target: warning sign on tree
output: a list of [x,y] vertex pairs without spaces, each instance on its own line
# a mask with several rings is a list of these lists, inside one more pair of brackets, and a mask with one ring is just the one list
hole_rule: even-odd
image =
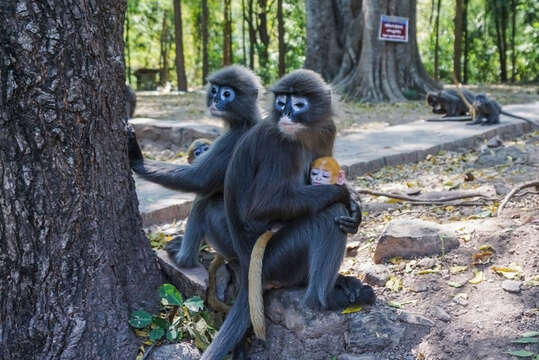
[[384,41],[407,42],[408,40],[408,18],[392,16],[382,15],[381,18],[379,30],[379,39]]

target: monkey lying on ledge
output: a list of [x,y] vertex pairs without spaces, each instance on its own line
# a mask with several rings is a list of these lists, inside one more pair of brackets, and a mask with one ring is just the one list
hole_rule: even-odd
[[[446,119],[451,118],[465,116],[468,114],[469,109],[465,101],[461,98],[456,90],[442,90],[444,91],[433,92],[429,92],[426,98],[428,105],[432,107],[432,112],[436,114],[445,114],[441,119],[452,120],[456,119]],[[471,103],[475,100],[475,95],[471,92],[463,89],[463,95],[467,101]],[[439,119],[428,119],[431,121],[441,120]],[[470,119],[467,116],[465,119]]]

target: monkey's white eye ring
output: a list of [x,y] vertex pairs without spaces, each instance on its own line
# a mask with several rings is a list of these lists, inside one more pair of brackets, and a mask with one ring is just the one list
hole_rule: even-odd
[[220,94],[221,100],[228,102],[229,102],[233,101],[235,97],[235,93],[233,89],[231,87],[223,86],[220,90]]
[[275,106],[278,111],[282,111],[285,108],[286,104],[286,96],[284,95],[280,95],[276,97],[275,102]]
[[309,108],[309,101],[304,97],[299,97],[293,96],[291,97],[292,107],[294,113],[301,113],[305,111]]

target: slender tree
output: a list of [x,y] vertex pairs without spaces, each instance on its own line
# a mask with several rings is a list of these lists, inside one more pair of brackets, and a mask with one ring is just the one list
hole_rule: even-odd
[[456,80],[461,81],[461,57],[462,53],[463,21],[463,0],[456,0],[455,3],[454,33],[454,39],[453,62],[453,75]]
[[243,58],[242,64],[247,67],[247,60],[246,39],[246,33],[245,35],[246,27],[246,13],[245,0],[242,0],[241,6],[242,12],[242,60]]
[[433,76],[435,81],[439,80],[439,30],[440,18],[441,0],[437,0],[437,8],[435,20],[435,38],[434,59],[434,72]]
[[160,41],[160,82],[161,86],[165,86],[168,81],[169,71],[169,60],[170,42],[168,34],[168,24],[167,17],[168,15],[166,9],[163,13],[162,26]]
[[231,0],[223,0],[224,9],[224,13],[223,36],[223,66],[228,65],[232,63],[232,27]]
[[248,5],[246,21],[248,25],[249,33],[249,67],[254,70],[255,66],[254,62],[255,60],[255,50],[257,46],[256,29],[254,21],[254,17],[255,7],[254,0],[248,0]]
[[469,42],[468,19],[468,0],[464,0],[463,5],[463,27],[464,45],[463,68],[463,73],[462,80],[464,84],[468,84],[468,71],[469,71],[468,67],[469,59]]
[[508,79],[507,74],[507,30],[509,9],[508,5],[505,0],[488,0],[491,2],[492,16],[494,20],[496,36],[496,44],[498,51],[500,66],[500,80],[505,83]]
[[259,46],[257,46],[258,52],[258,59],[260,67],[262,71],[261,75],[264,81],[268,81],[268,76],[269,74],[267,70],[269,65],[269,50],[270,36],[268,30],[268,4],[267,0],[258,0],[258,24],[257,29],[260,42]]
[[283,0],[277,0],[277,10],[278,42],[279,58],[278,67],[278,71],[279,77],[283,76],[286,72],[286,68],[285,59],[286,48],[284,40],[284,35],[285,31],[284,27],[283,10]]
[[128,325],[129,312],[136,308],[157,308],[157,287],[162,280],[155,257],[143,233],[134,184],[128,162],[125,103],[125,75],[123,29],[126,1],[28,0],[0,2],[0,58],[3,62],[0,72],[0,291],[0,358],[5,360],[38,359],[135,359],[140,342]]
[[511,0],[511,82],[516,82],[516,75],[517,71],[516,64],[516,56],[517,54],[515,45],[516,29],[517,2],[516,0]]
[[187,91],[188,89],[187,77],[186,74],[184,57],[183,38],[182,6],[181,0],[172,0],[174,8],[175,30],[175,37],[176,59],[175,58],[177,77],[177,86],[178,90],[183,91]]
[[201,22],[202,54],[202,84],[206,84],[206,79],[209,73],[209,67],[208,44],[208,35],[209,17],[208,4],[208,0],[201,0],[202,12]]
[[[429,78],[421,62],[416,39],[416,0],[370,0],[359,2],[331,2],[323,0],[308,0],[306,4],[307,14],[307,53],[305,66],[321,73],[325,79],[331,81],[336,89],[347,97],[372,102],[405,100],[407,95],[418,97],[430,90],[436,89],[440,86]],[[382,41],[377,38],[381,15],[397,15],[409,18],[409,35],[408,42],[400,43]]]

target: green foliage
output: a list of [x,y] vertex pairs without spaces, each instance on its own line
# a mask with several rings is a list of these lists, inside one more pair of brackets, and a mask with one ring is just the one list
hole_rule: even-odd
[[[520,338],[511,341],[511,343],[516,344],[521,344],[526,345],[531,344],[535,344],[539,343],[539,331],[529,331],[523,334],[522,334]],[[536,357],[534,358],[539,359],[539,353],[535,353],[524,349],[518,350],[512,350],[505,352],[508,354],[516,357],[527,358]]]
[[158,314],[152,316],[148,312],[141,310],[134,311],[129,318],[129,324],[136,329],[137,336],[144,338],[146,344],[165,343],[174,343],[186,338],[194,340],[196,346],[203,350],[208,346],[217,333],[217,328],[210,324],[215,322],[211,313],[205,310],[202,299],[198,296],[193,297],[183,301],[183,297],[176,287],[171,284],[163,284],[159,289],[159,295],[161,298],[161,308]]

